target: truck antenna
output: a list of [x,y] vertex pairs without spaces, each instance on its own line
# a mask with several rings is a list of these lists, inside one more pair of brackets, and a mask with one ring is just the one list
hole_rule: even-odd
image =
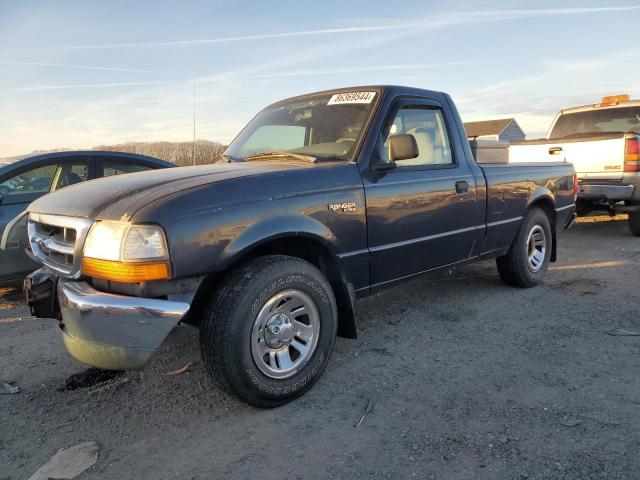
[[194,75],[193,82],[193,132],[192,155],[192,164],[195,165],[196,163],[195,157],[196,139],[196,94],[195,79]]

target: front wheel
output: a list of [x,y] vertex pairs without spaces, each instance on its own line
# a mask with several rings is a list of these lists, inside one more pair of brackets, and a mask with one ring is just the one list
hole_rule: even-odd
[[634,236],[640,236],[640,212],[630,212],[628,215],[628,223],[630,231]]
[[308,262],[292,257],[275,255],[257,258],[232,272],[210,302],[200,326],[200,343],[202,356],[208,372],[220,387],[252,405],[260,407],[274,407],[290,401],[307,391],[321,375],[333,350],[337,327],[337,315],[335,299],[331,287],[320,271]]
[[545,212],[538,208],[533,208],[527,214],[523,220],[515,240],[507,254],[496,259],[498,270],[501,278],[507,284],[523,288],[528,288],[541,284],[548,268],[551,256],[552,244],[552,234],[549,220]]

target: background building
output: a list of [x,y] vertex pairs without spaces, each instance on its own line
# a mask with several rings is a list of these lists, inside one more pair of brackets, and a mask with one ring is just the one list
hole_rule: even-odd
[[464,125],[467,135],[470,140],[497,140],[512,143],[510,142],[525,140],[525,134],[514,118],[508,118],[495,120],[468,122],[464,123]]

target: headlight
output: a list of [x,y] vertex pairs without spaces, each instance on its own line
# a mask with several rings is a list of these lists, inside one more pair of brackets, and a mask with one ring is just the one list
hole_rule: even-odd
[[121,282],[137,282],[166,279],[170,278],[169,258],[166,240],[162,228],[146,225],[133,225],[122,222],[109,222],[105,221],[94,224],[88,234],[84,248],[82,266],[82,272],[86,275]]

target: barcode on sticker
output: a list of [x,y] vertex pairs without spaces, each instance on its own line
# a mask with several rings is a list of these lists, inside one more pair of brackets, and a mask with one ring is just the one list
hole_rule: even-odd
[[331,97],[327,104],[327,105],[346,104],[367,104],[371,102],[375,96],[375,92],[346,92],[344,93],[336,94]]

